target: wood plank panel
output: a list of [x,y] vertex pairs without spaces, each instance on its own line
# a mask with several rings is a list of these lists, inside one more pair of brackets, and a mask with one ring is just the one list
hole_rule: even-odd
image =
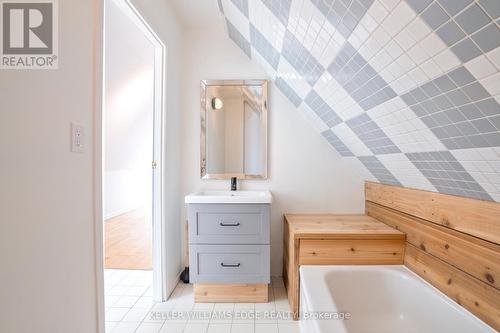
[[500,330],[500,291],[456,268],[408,243],[405,254],[405,265],[420,276],[454,300],[456,302],[470,311],[495,329]]
[[299,261],[299,265],[361,265],[384,264],[403,264],[404,244],[405,240],[301,240],[300,244]]
[[284,219],[284,260],[283,273],[284,283],[287,293],[288,300],[295,320],[297,320],[299,315],[299,268],[298,264],[299,252],[299,247],[300,241],[294,239],[294,234],[290,232],[290,225],[286,217]]
[[404,234],[395,230],[380,222],[366,215],[348,215],[326,214],[286,214],[285,218],[289,223],[290,233],[293,233],[295,239],[355,239],[404,239]]
[[290,243],[289,239],[290,235],[288,229],[288,224],[285,218],[283,229],[283,259],[282,274],[284,282],[284,285],[287,290],[289,289],[289,279],[291,275],[289,272],[290,264],[290,252],[289,247]]
[[262,302],[268,302],[268,284],[194,284],[193,287],[194,298],[195,302],[205,303],[222,302],[234,303],[243,302],[257,303]]
[[[331,249],[323,249],[320,254],[314,255],[310,245],[310,250],[303,253],[307,258],[303,258],[300,263],[299,254],[304,244],[314,244],[306,242],[311,241],[342,242],[336,249],[337,262],[346,264],[351,261],[341,259],[343,254],[358,262],[352,263],[363,264],[401,264],[404,248],[405,234],[385,224],[365,215],[306,214],[285,214],[284,219],[284,257],[283,274],[289,302],[294,315],[294,319],[298,319],[300,298],[299,289],[299,268],[300,264],[329,264],[333,261],[328,257],[328,253]],[[375,244],[370,242],[375,241],[381,242],[378,246],[386,241],[391,244],[391,251],[376,249]],[[363,246],[361,242],[369,242],[369,246]],[[399,248],[394,248],[394,244],[398,244]]]
[[462,197],[406,188],[375,183],[370,182],[366,182],[365,187],[366,200],[372,202],[433,222],[498,244],[500,243],[500,225],[499,221],[500,213],[500,203],[478,200]]
[[436,257],[462,270],[488,284],[496,288],[500,288],[500,246],[426,221],[404,213],[370,202],[366,202],[366,209],[367,214],[405,233],[407,242]]

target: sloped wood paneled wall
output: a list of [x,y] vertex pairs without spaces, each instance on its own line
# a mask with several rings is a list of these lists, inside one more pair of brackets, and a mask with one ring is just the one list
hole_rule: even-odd
[[496,203],[412,189],[367,182],[365,187],[366,201],[366,214],[407,234],[404,264],[410,269],[494,328],[500,331],[500,204]]

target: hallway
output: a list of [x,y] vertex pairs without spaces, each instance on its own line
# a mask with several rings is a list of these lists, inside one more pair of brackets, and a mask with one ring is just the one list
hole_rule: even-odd
[[105,221],[105,269],[127,269],[152,270],[152,228],[146,217],[143,209],[137,209],[109,219]]

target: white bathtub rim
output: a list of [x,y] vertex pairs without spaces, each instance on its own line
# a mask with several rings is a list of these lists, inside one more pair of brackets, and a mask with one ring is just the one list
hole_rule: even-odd
[[[324,311],[327,309],[332,312],[338,311],[332,297],[324,297],[324,295],[330,295],[330,291],[325,280],[325,274],[332,270],[337,271],[351,271],[355,270],[362,271],[382,270],[397,274],[404,279],[413,279],[417,283],[429,288],[438,294],[442,300],[450,306],[454,311],[459,313],[475,323],[486,331],[489,330],[493,333],[498,332],[467,309],[459,305],[448,296],[404,265],[303,265],[299,267],[300,273],[300,289],[304,288],[304,293],[311,298],[315,298],[313,303],[308,301],[309,311],[316,312]],[[303,279],[308,279],[322,282],[314,284],[314,289],[309,283],[303,283]],[[324,325],[319,322],[320,327]]]

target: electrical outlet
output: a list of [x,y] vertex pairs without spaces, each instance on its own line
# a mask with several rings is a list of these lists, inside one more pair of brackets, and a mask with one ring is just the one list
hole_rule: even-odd
[[83,153],[84,151],[84,130],[83,126],[75,123],[71,123],[71,152],[78,153]]

